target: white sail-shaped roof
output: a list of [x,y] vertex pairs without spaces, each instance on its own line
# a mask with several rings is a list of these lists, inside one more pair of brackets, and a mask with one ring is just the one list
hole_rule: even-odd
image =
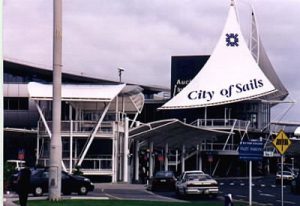
[[226,23],[221,36],[212,54],[207,62],[198,74],[194,78],[184,89],[165,104],[160,109],[178,109],[204,107],[226,104],[255,98],[267,95],[271,93],[276,92],[275,88],[257,64],[248,48],[245,40],[242,35],[240,26],[238,22],[234,6],[231,4]]
[[271,82],[273,84],[277,91],[271,94],[261,97],[261,99],[266,100],[283,100],[287,95],[288,97],[288,92],[287,90],[277,75],[267,55],[260,38],[258,30],[258,26],[256,22],[256,18],[253,6],[252,9],[251,27],[250,46],[250,50],[254,58],[266,76]]

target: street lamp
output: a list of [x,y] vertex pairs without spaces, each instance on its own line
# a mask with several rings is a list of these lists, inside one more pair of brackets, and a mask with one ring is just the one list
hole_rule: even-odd
[[126,71],[125,70],[124,68],[119,67],[118,69],[119,79],[120,84],[122,82],[122,78],[121,80],[122,76],[122,72]]

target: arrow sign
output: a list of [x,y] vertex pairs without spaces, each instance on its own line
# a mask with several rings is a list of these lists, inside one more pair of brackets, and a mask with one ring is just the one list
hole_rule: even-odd
[[291,141],[290,140],[284,132],[285,131],[281,130],[280,131],[276,137],[272,142],[274,146],[281,155],[283,155],[289,147],[291,145]]

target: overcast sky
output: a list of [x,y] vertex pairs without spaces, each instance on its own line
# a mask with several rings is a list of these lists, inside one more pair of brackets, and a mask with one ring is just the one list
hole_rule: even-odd
[[[180,55],[195,55],[210,54],[215,46],[223,28],[231,0],[63,0],[63,71],[78,74],[100,78],[118,80],[117,67],[125,68],[122,78],[124,82],[170,87],[171,56]],[[278,120],[280,118],[291,121],[300,121],[300,73],[299,69],[300,61],[300,0],[259,0],[255,1],[241,0],[238,3],[238,10],[245,38],[249,36],[250,1],[255,8],[262,42],[278,75],[290,93],[290,99],[298,101],[284,118],[282,114],[289,108],[289,104],[285,104],[274,110],[273,118]],[[9,58],[47,68],[51,68],[52,62],[52,0],[4,0],[3,10],[4,14],[4,58]]]

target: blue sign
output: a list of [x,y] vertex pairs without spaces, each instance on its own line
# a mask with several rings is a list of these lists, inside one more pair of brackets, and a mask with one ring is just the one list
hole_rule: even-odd
[[262,160],[263,156],[263,152],[264,142],[262,141],[244,141],[240,143],[239,150],[239,158],[242,160]]

